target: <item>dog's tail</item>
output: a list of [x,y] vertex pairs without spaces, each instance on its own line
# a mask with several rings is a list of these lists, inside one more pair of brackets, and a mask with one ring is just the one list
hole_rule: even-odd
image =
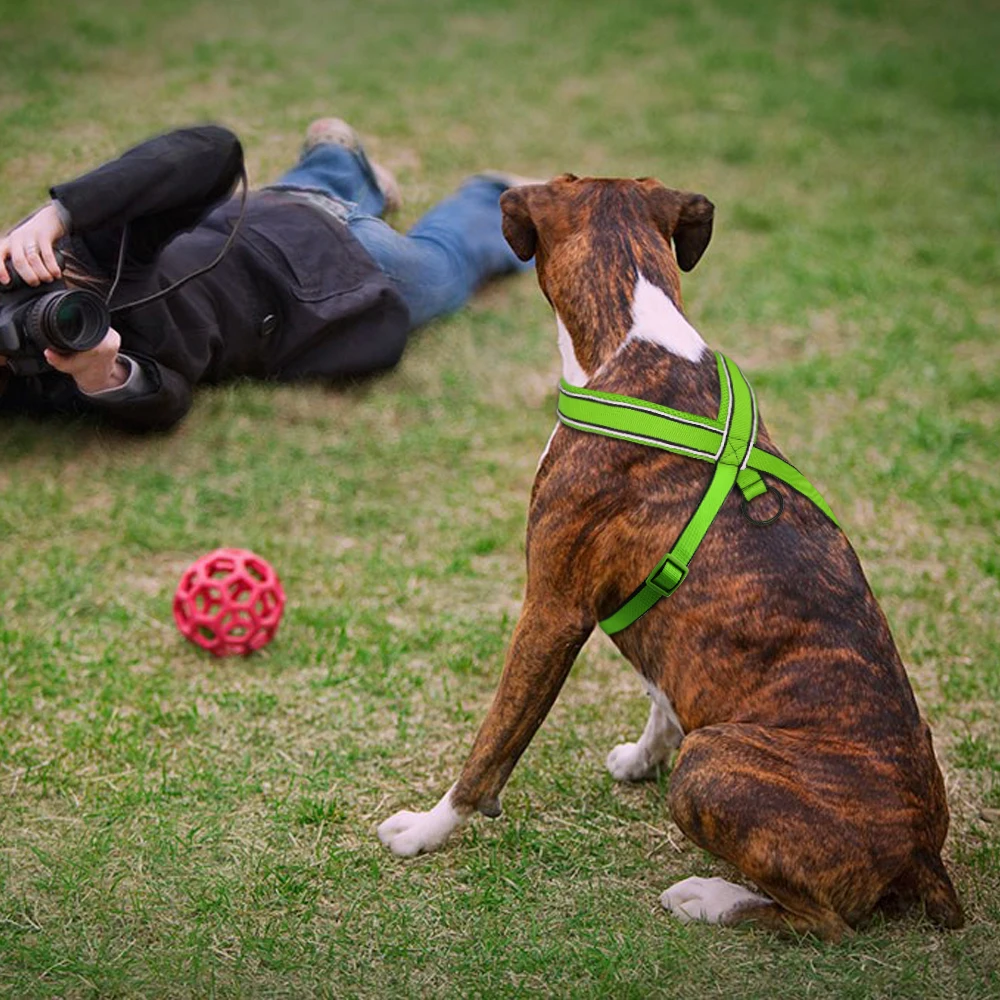
[[964,919],[962,908],[950,878],[939,855],[922,852],[913,858],[913,866],[908,873],[908,881],[921,901],[930,920],[940,926],[951,929],[963,927]]

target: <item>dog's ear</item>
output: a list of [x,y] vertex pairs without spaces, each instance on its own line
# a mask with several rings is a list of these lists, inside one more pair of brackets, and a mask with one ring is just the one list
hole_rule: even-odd
[[714,213],[714,204],[702,194],[685,193],[680,215],[673,236],[678,264],[683,271],[687,272],[693,269],[707,248],[712,236]]
[[520,260],[528,261],[535,255],[537,244],[537,230],[530,211],[528,187],[513,187],[506,190],[500,197],[500,205],[502,212],[502,232],[509,245]]
[[655,222],[664,236],[673,241],[679,267],[686,272],[692,270],[704,253],[711,239],[715,206],[704,195],[673,190],[657,184],[648,194]]

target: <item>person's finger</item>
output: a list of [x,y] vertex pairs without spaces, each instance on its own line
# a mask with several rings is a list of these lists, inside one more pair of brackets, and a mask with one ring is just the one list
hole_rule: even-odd
[[39,282],[46,282],[52,280],[47,267],[43,261],[38,243],[33,240],[26,241],[24,248],[25,260]]
[[62,354],[50,348],[46,348],[43,353],[46,361],[52,368],[63,373],[70,374],[74,366],[75,355],[71,354]]
[[7,260],[10,250],[8,241],[5,239],[0,242],[0,283],[5,284],[9,284],[11,278],[7,270]]
[[30,286],[37,286],[40,282],[33,269],[26,259],[25,247],[20,242],[16,242],[12,245],[11,252],[11,261],[14,268],[20,276]]
[[40,252],[42,260],[48,272],[51,280],[61,277],[61,271],[55,253],[53,243],[46,241],[40,245]]

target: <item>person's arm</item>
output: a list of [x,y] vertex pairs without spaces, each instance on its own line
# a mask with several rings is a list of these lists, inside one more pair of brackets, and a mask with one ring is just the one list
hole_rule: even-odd
[[179,421],[190,408],[192,398],[191,383],[179,373],[148,357],[120,353],[120,335],[111,327],[102,342],[91,350],[74,354],[60,354],[47,348],[45,357],[52,370],[43,376],[10,379],[5,357],[0,356],[0,411],[31,412],[52,411],[74,413],[89,411],[99,411],[111,422],[131,431],[167,430]]
[[81,177],[50,188],[51,201],[0,239],[0,285],[8,285],[11,266],[31,287],[62,276],[54,253],[57,241],[71,232],[81,239],[92,257],[109,275],[115,268],[125,224],[129,226],[126,262],[131,268],[148,264],[173,235],[193,228],[211,209],[231,193],[243,169],[243,150],[235,134],[220,126],[204,126],[177,130],[155,137]]
[[237,136],[221,126],[209,125],[175,130],[151,139],[125,152],[122,156],[74,180],[52,186],[53,211],[59,214],[64,225],[68,219],[70,232],[82,238],[91,254],[109,272],[115,264],[123,227],[128,224],[128,262],[131,267],[149,263],[172,236],[194,227],[211,209],[231,194],[243,168],[243,151]]
[[170,429],[186,415],[192,405],[192,387],[190,382],[178,372],[148,357],[131,355],[126,358],[130,372],[124,385],[82,395],[89,409],[99,411],[112,423],[131,431],[162,431]]
[[117,332],[111,328],[103,344],[91,351],[73,355],[61,355],[49,350],[45,352],[46,359],[55,370],[72,377],[87,409],[99,411],[111,422],[132,431],[167,430],[179,421],[190,409],[192,398],[191,383],[179,373],[152,358],[139,355],[124,355],[119,352],[120,341]]

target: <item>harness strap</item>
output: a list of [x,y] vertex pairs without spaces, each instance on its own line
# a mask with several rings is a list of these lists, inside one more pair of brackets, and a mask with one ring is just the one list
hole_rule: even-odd
[[618,611],[599,623],[601,628],[610,635],[622,630],[643,615],[662,598],[671,596],[688,575],[690,561],[729,494],[736,480],[735,466],[719,464],[704,496],[671,551],[664,556],[642,584]]
[[[757,423],[756,404],[752,390],[737,366],[717,352],[716,356],[720,381],[720,409],[717,418],[702,417],[629,397],[571,386],[562,379],[557,413],[561,422],[574,429],[642,444],[714,463],[726,460],[723,453],[728,449],[733,455],[755,439]],[[744,454],[736,482],[748,501],[766,491],[766,487],[757,472],[750,468]],[[751,425],[739,434],[730,435],[735,391],[737,413],[752,409]]]
[[778,479],[808,498],[839,528],[839,523],[826,501],[814,486],[791,464],[769,453],[755,447],[752,450],[748,465],[762,473],[768,474]]
[[716,351],[720,382],[720,406],[717,418],[701,417],[633,398],[560,384],[558,416],[562,423],[574,429],[647,445],[716,464],[715,472],[701,501],[670,551],[657,563],[650,574],[619,610],[598,624],[608,635],[620,631],[642,616],[662,598],[670,596],[688,575],[689,564],[734,485],[740,489],[746,502],[768,491],[760,473],[766,473],[786,483],[816,504],[836,525],[836,519],[819,493],[792,465],[754,446],[759,422],[755,394],[736,364]]

